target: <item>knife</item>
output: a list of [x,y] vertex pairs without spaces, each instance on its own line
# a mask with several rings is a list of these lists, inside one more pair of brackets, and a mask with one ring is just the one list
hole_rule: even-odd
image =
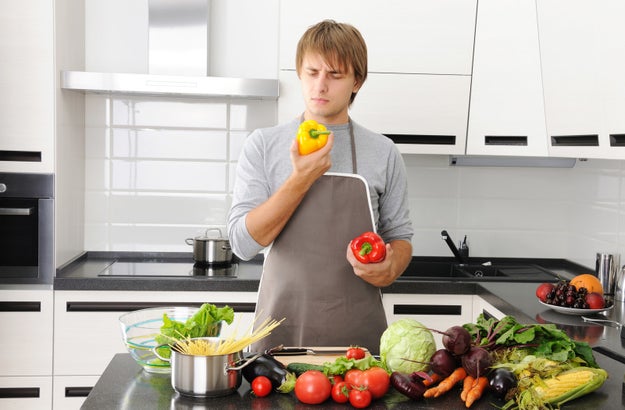
[[315,355],[338,354],[345,354],[348,348],[346,347],[314,347],[316,348],[308,347],[282,347],[282,348],[274,350],[273,349],[268,353],[274,356],[306,355]]

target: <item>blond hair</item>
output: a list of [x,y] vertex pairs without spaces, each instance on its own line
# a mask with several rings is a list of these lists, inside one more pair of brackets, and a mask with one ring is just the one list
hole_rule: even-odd
[[[365,81],[367,76],[367,48],[361,33],[352,25],[345,23],[338,23],[333,20],[323,20],[307,29],[298,42],[296,54],[296,69],[299,76],[303,61],[304,55],[309,52],[317,53],[322,56],[331,67],[346,73],[353,69],[355,79],[358,85],[362,85]],[[356,94],[354,91],[350,98],[350,104],[354,101]]]

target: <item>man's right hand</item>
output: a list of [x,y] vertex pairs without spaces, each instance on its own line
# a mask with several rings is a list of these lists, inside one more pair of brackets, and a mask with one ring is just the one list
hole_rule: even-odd
[[330,132],[326,145],[318,150],[306,155],[300,155],[298,148],[298,140],[294,139],[290,149],[290,155],[293,168],[293,172],[292,176],[298,180],[307,183],[309,186],[331,168],[331,157],[330,153],[333,145],[334,134]]

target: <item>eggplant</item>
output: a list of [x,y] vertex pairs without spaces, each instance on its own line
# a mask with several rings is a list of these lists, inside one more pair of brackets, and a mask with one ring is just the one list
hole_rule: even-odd
[[242,373],[245,379],[251,384],[254,379],[259,376],[265,376],[271,381],[273,389],[282,393],[287,393],[293,390],[294,388],[296,377],[293,373],[289,372],[284,365],[273,357],[272,355],[266,353],[259,356],[248,364],[242,369]]

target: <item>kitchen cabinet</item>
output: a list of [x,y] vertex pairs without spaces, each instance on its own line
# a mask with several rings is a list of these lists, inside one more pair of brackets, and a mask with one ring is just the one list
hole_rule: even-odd
[[54,169],[54,96],[55,84],[54,69],[53,2],[35,2],[15,0],[3,1],[0,16],[0,53],[2,57],[0,83],[0,133],[2,140],[0,151],[0,172],[29,172],[52,173]]
[[474,294],[473,299],[473,307],[472,322],[474,322],[480,314],[484,314],[484,316],[488,318],[492,317],[496,319],[504,318],[505,314],[488,302],[481,297]]
[[[351,108],[351,114],[355,121],[374,131],[385,134],[394,139],[401,153],[464,154],[470,90],[476,1],[439,1],[391,2],[382,7],[375,1],[354,1],[334,2],[324,0],[313,3],[281,2],[280,17],[280,97],[278,103],[278,122],[286,122],[305,110],[295,69],[295,57],[297,41],[308,27],[326,18],[353,24],[362,34],[367,43],[369,72],[368,77]],[[371,10],[376,10],[374,19]]]
[[[4,409],[37,410],[50,410],[52,407],[52,377],[35,376],[37,377],[0,377],[0,407]],[[11,354],[4,356],[16,355],[13,351]],[[21,358],[25,355],[19,355]]]
[[[387,321],[389,325],[395,321],[406,318],[413,319],[421,323],[426,327],[442,331],[444,331],[452,326],[459,325],[473,321],[473,295],[444,295],[438,294],[434,295],[414,294],[388,294],[383,294],[382,300],[386,315]],[[442,347],[442,335],[437,333],[433,332],[434,339],[438,348]]]
[[532,0],[484,0],[479,2],[477,16],[473,70],[466,150],[467,155],[491,155],[548,156],[546,129],[536,14],[536,2]]
[[80,409],[84,401],[93,387],[97,382],[100,376],[54,376],[53,381],[53,398],[52,409],[57,410],[76,410]]
[[581,0],[567,1],[561,0],[537,2],[537,11],[547,127],[549,138],[549,152],[551,156],[625,159],[625,119],[622,114],[625,109],[625,82],[623,76],[625,68],[625,28],[622,24],[625,14],[625,3],[615,0],[596,2]]
[[325,19],[332,19],[354,25],[361,33],[367,44],[369,61],[369,72],[471,75],[471,70],[476,1],[456,0],[446,0],[432,1],[428,0],[402,1],[395,0],[381,4],[375,0],[346,0],[338,2],[330,0],[320,0],[313,2],[280,2],[280,69],[295,69],[295,58],[297,42],[308,27]]
[[0,291],[0,321],[3,329],[0,341],[0,350],[3,354],[0,370],[0,407],[7,408],[34,409],[50,409],[52,398],[52,388],[53,292],[50,286],[37,286],[25,288],[3,287]]
[[[373,131],[385,134],[394,139],[401,153],[453,154],[463,154],[465,147],[467,116],[469,100],[470,78],[459,76],[412,75],[392,75],[376,73],[370,73],[365,84],[356,98],[350,110],[350,115],[357,122]],[[300,89],[300,83],[295,71],[281,71],[280,78],[281,87],[278,111],[280,122],[285,122],[301,114],[305,108]]]
[[[227,304],[235,308],[235,322],[230,326],[223,326],[222,335],[226,337],[235,332],[240,335],[246,334],[251,328],[254,316],[253,310],[256,300],[256,292],[169,292],[163,291],[151,292],[115,291],[55,291],[54,312],[54,366],[55,388],[55,401],[66,401],[59,395],[66,389],[77,391],[93,386],[92,382],[99,376],[116,353],[126,353],[118,317],[128,311],[147,307],[184,305],[191,303],[199,305],[203,303]],[[236,304],[251,306],[250,311],[241,311],[236,308]]]

